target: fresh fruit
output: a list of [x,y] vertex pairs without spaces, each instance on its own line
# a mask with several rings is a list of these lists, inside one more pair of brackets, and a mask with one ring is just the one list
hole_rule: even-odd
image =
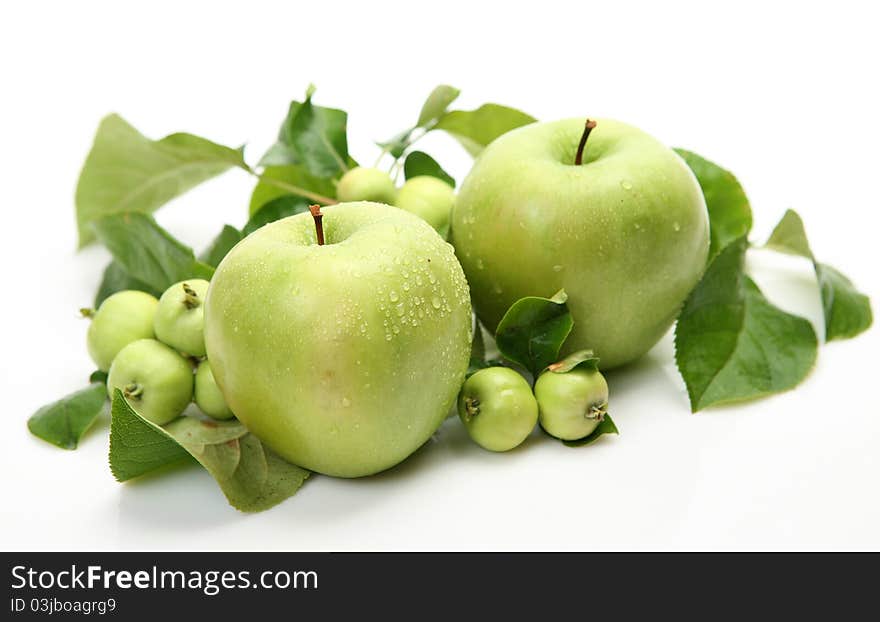
[[455,200],[454,190],[450,185],[433,176],[416,176],[406,181],[398,192],[395,205],[400,208],[415,214],[430,224],[444,239],[448,233],[451,214]]
[[146,293],[133,290],[126,290],[115,293],[104,300],[97,311],[83,310],[83,314],[92,319],[87,334],[87,348],[91,357],[101,371],[107,372],[113,360],[121,349],[130,343],[139,339],[152,338],[154,334],[153,322],[158,302],[156,298]]
[[602,421],[607,413],[608,399],[608,385],[602,374],[595,368],[582,366],[563,373],[547,370],[542,373],[535,384],[534,393],[539,409],[539,421],[543,429],[551,435],[564,440],[576,440],[584,438],[591,434]]
[[337,197],[340,202],[369,201],[387,204],[393,204],[397,193],[394,183],[387,173],[376,168],[364,167],[356,167],[345,173],[338,182],[337,189]]
[[531,124],[503,135],[484,150],[458,192],[452,219],[452,240],[470,284],[474,307],[483,323],[492,331],[513,302],[528,295],[548,296],[564,288],[575,323],[563,353],[590,348],[601,358],[603,369],[629,363],[649,350],[670,327],[684,299],[698,281],[705,266],[709,245],[708,215],[701,189],[689,168],[677,154],[646,133],[617,121],[599,120],[590,134],[582,118],[554,122]]
[[206,343],[213,374],[230,408],[252,433],[289,461],[318,472],[345,477],[369,475],[396,465],[431,437],[452,406],[468,366],[472,322],[467,284],[452,250],[427,223],[401,209],[361,201],[312,210],[315,217],[303,213],[266,225],[240,242],[221,262],[212,280],[206,303]]
[[228,406],[214,378],[209,360],[204,360],[199,363],[195,374],[194,391],[194,400],[203,413],[215,419],[223,420],[232,418],[234,415]]
[[490,367],[478,371],[466,380],[458,397],[458,413],[472,439],[486,449],[493,451],[507,451],[520,445],[530,434],[538,420],[538,406],[527,381],[517,371],[504,367]]
[[111,366],[107,382],[108,394],[113,397],[115,389],[119,389],[133,409],[146,419],[158,425],[164,425],[181,415],[192,400],[193,390],[193,372],[190,363],[181,355],[170,347],[154,339],[142,339],[130,343],[118,353]]
[[209,286],[208,281],[201,279],[191,279],[176,283],[168,288],[160,298],[154,321],[155,335],[159,340],[181,352],[191,356],[200,357],[205,355],[204,330],[204,298]]

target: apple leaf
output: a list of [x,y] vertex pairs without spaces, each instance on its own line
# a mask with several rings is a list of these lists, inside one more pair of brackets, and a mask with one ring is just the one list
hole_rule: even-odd
[[118,115],[110,114],[101,121],[78,181],[75,198],[80,247],[94,239],[90,223],[108,214],[120,212],[151,212],[197,185],[234,167],[248,170],[241,150],[223,146],[192,134],[176,133],[156,141],[148,139]]
[[563,359],[547,366],[547,371],[554,373],[567,373],[578,367],[583,366],[586,368],[598,371],[599,358],[594,355],[593,351],[588,349],[574,352]]
[[851,338],[865,331],[872,325],[873,316],[869,298],[858,291],[850,280],[843,274],[830,265],[818,262],[815,258],[808,241],[802,219],[794,210],[788,209],[765,244],[766,248],[807,258],[813,263],[822,299],[825,324],[825,340],[830,341],[836,339]]
[[83,435],[92,425],[102,410],[107,399],[107,391],[102,381],[93,382],[86,388],[71,394],[57,401],[42,407],[28,419],[27,426],[32,434],[63,449],[75,449]]
[[115,261],[133,278],[151,288],[160,292],[178,281],[193,278],[210,279],[213,273],[212,267],[197,260],[191,248],[185,246],[158,225],[152,216],[138,212],[124,212],[107,215],[92,223],[97,236],[113,256]]
[[522,366],[536,376],[545,368],[556,360],[562,345],[573,328],[573,320],[566,304],[567,294],[562,290],[549,299],[540,297],[527,297],[517,300],[508,310],[497,326],[495,338],[499,351],[507,359]]
[[744,258],[748,243],[744,236],[724,248],[712,261],[702,279],[687,299],[679,316],[675,333],[676,364],[686,384],[693,412],[718,404],[750,399],[792,388],[804,379],[815,363],[817,352],[817,340],[812,325],[805,319],[785,312],[770,303],[755,284],[744,272]]
[[472,156],[476,156],[490,143],[498,137],[515,128],[535,122],[536,119],[525,113],[515,109],[492,103],[487,103],[472,111],[464,111],[458,110],[449,112],[440,118],[432,129],[444,130],[457,139]]
[[258,211],[254,213],[246,224],[242,231],[243,235],[246,236],[264,225],[286,217],[300,213],[309,211],[310,201],[301,197],[290,195],[285,195],[276,198],[262,206]]
[[164,427],[157,426],[142,418],[128,404],[117,389],[112,402],[110,453],[109,457],[111,470],[118,481],[126,481],[166,465],[191,457],[204,467],[214,478],[232,506],[244,512],[255,512],[267,509],[293,495],[302,485],[310,472],[284,461],[236,421],[221,422],[200,420],[192,417],[181,417]]
[[278,140],[267,152],[259,162],[260,166],[302,165],[307,173],[313,176],[327,178],[332,177],[348,169],[347,122],[347,112],[337,109],[316,106],[311,102],[315,87],[309,87],[304,102],[292,101],[289,107],[288,113],[280,129]]
[[[283,196],[291,195],[290,191],[271,183],[274,179],[284,184],[297,187],[329,198],[335,198],[336,194],[335,178],[323,178],[312,175],[301,165],[285,165],[283,166],[269,166],[264,169],[252,193],[249,208],[249,213],[254,214],[264,205],[277,198]],[[356,164],[349,160],[349,168]]]
[[[415,125],[397,134],[388,140],[377,144],[396,159],[400,158],[409,148],[414,141],[432,129],[440,118],[445,114],[450,104],[460,95],[460,90],[445,84],[435,87],[424,102],[417,121]],[[413,136],[420,128],[424,133]]]
[[472,341],[471,352],[468,370],[465,377],[469,377],[481,369],[489,367],[486,357],[486,352],[482,329],[478,319],[474,319],[475,325]]
[[728,171],[692,152],[682,149],[675,149],[692,170],[702,189],[708,210],[710,223],[710,260],[729,244],[749,233],[752,226],[752,214],[749,201],[742,187],[734,175]]
[[243,233],[231,225],[224,225],[223,229],[212,242],[210,246],[200,255],[199,260],[210,266],[216,268],[229,251],[244,237]]
[[109,263],[105,269],[93,303],[94,308],[97,309],[106,298],[115,293],[125,290],[137,290],[145,292],[158,297],[163,291],[156,288],[154,288],[130,275],[121,264],[114,260]]
[[454,179],[440,167],[440,166],[431,156],[424,152],[420,151],[412,151],[407,156],[404,163],[404,174],[406,179],[410,179],[417,176],[431,176],[442,180],[454,188],[456,184]]
[[460,90],[454,87],[446,85],[439,85],[431,92],[425,101],[420,112],[416,126],[426,128],[436,123],[446,112],[450,104],[458,98]]
[[582,447],[592,444],[602,436],[606,434],[619,434],[618,429],[609,414],[605,414],[603,419],[592,433],[582,439],[570,441],[562,441],[563,444],[570,447]]
[[98,383],[106,385],[106,382],[108,378],[108,373],[100,370],[95,370],[90,374],[89,379],[89,383]]

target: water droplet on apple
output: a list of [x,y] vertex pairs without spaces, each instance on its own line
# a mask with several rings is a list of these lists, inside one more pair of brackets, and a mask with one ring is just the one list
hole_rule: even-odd
[[675,232],[679,232],[681,230],[681,226],[678,222],[674,222],[673,228]]
[[481,270],[485,269],[485,267],[484,263],[482,259],[478,259],[477,262],[477,268]]
[[403,290],[405,291],[409,291],[410,288],[409,284],[405,282],[403,285]]
[[391,291],[389,296],[389,300],[392,302],[396,302],[400,299],[396,291]]
[[563,270],[563,266],[558,264],[556,265],[554,265],[552,269],[553,269],[554,272],[560,272]]
[[440,298],[436,296],[435,295],[432,299],[432,306],[436,309],[440,309],[442,302]]
[[622,180],[620,183],[621,188],[625,190],[631,190],[632,188],[632,184],[630,181],[626,180]]
[[351,406],[351,400],[347,397],[343,397],[341,402],[343,407],[347,408]]
[[401,304],[396,305],[395,310],[397,315],[399,316],[403,316],[405,311],[405,304],[403,303],[399,303]]

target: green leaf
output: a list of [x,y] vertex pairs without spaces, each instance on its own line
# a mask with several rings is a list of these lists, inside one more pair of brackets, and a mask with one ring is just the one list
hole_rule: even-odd
[[95,370],[90,374],[89,379],[89,383],[98,383],[106,385],[108,377],[108,373],[100,370]]
[[606,414],[603,419],[593,432],[585,438],[572,441],[562,441],[564,445],[571,447],[580,447],[589,445],[595,442],[600,436],[607,434],[619,434],[618,429],[609,415]]
[[200,261],[212,267],[216,268],[229,251],[244,237],[243,233],[230,225],[224,225],[222,230],[200,257]]
[[693,171],[703,191],[708,210],[710,222],[710,259],[732,242],[748,234],[752,226],[752,215],[749,202],[742,187],[734,175],[728,171],[692,152],[682,149],[675,149]]
[[678,319],[675,336],[676,362],[686,384],[693,412],[712,405],[750,399],[792,388],[804,379],[815,363],[817,352],[817,339],[810,322],[803,318],[786,313],[769,302],[750,278],[745,275],[743,265],[748,241],[743,237],[724,248],[710,264],[701,281],[689,296]]
[[458,98],[460,90],[447,85],[439,85],[431,92],[422,107],[417,123],[417,127],[427,127],[437,122],[446,112],[450,104]]
[[455,180],[441,168],[439,164],[432,157],[426,153],[421,151],[413,151],[407,155],[404,164],[404,172],[406,180],[418,176],[431,176],[440,179],[455,188]]
[[115,293],[125,290],[137,290],[145,292],[158,297],[162,292],[162,290],[157,289],[131,276],[120,263],[114,260],[110,262],[104,271],[103,276],[94,300],[93,306],[96,310],[106,298]]
[[106,386],[101,382],[92,382],[89,387],[71,394],[57,401],[42,407],[28,419],[27,425],[32,434],[63,449],[75,449],[82,437],[95,421],[103,408],[107,398]]
[[127,273],[135,279],[160,292],[178,281],[194,278],[210,279],[213,273],[213,267],[196,260],[192,249],[184,245],[159,226],[151,216],[137,212],[124,212],[106,216],[92,223],[97,236]]
[[348,169],[347,124],[347,113],[338,109],[315,106],[311,100],[314,89],[310,88],[304,102],[291,101],[287,117],[281,127],[278,140],[267,152],[260,162],[260,166],[273,166],[302,164],[309,174],[319,177],[332,177]]
[[547,366],[547,370],[554,373],[567,373],[580,366],[594,370],[598,370],[599,358],[594,355],[593,351],[588,349],[574,352],[563,359]]
[[[285,184],[294,186],[332,199],[336,197],[336,189],[335,178],[322,178],[311,175],[300,165],[287,165],[285,166],[270,166],[264,169],[258,182],[254,189],[250,200],[249,213],[253,214],[267,203],[279,197],[291,195],[290,191],[272,184],[270,180],[277,180]],[[348,167],[352,166],[350,159]]]
[[302,485],[309,475],[308,471],[284,461],[236,421],[221,422],[200,420],[192,417],[182,417],[162,428],[140,417],[127,403],[121,393],[117,389],[112,406],[110,460],[111,470],[118,481],[125,481],[190,456],[200,463],[214,478],[232,506],[244,512],[255,512],[267,509],[293,495]]
[[229,148],[190,134],[176,133],[156,141],[148,139],[118,115],[111,114],[101,121],[78,181],[75,198],[80,247],[94,240],[89,224],[107,214],[133,211],[149,213],[197,185],[234,167],[247,169],[241,150]]
[[563,289],[551,298],[531,297],[521,298],[510,307],[498,325],[496,331],[496,340],[499,350],[504,357],[522,366],[537,377],[538,373],[556,360],[562,345],[573,328],[573,320],[566,304],[567,296]]
[[486,359],[485,345],[481,326],[479,320],[475,319],[475,325],[474,334],[472,340],[472,345],[469,366],[466,376],[468,377],[477,371],[489,366]]
[[830,265],[816,262],[815,267],[820,289],[825,320],[825,341],[855,337],[866,330],[873,324],[873,316],[869,298],[865,295],[859,292],[848,278]]
[[401,132],[385,142],[376,143],[396,159],[402,156],[405,151],[409,148],[413,141],[412,135],[417,128],[413,127]]
[[803,257],[814,262],[814,257],[808,241],[802,219],[794,210],[788,209],[774,229],[764,247],[780,252]]
[[265,204],[255,213],[251,217],[243,229],[242,234],[246,236],[264,225],[289,216],[304,212],[308,212],[311,202],[306,199],[292,195],[283,195]]
[[831,266],[817,261],[814,256],[809,244],[802,219],[794,210],[788,209],[774,230],[764,247],[777,251],[807,258],[813,263],[822,299],[825,324],[825,342],[837,339],[851,338],[865,331],[872,325],[873,316],[869,298],[857,290],[851,281],[843,274]]
[[535,122],[536,119],[527,114],[515,109],[496,104],[488,103],[472,111],[452,111],[443,116],[433,128],[443,130],[454,136],[472,156],[478,155],[484,147],[503,134],[515,128]]

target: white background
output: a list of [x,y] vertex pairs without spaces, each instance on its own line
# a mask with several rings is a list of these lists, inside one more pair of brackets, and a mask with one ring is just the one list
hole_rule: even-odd
[[[347,108],[352,155],[368,163],[378,153],[371,141],[388,137],[413,122],[424,96],[439,82],[462,88],[458,107],[473,108],[488,100],[516,106],[544,120],[577,115],[616,117],[642,127],[668,143],[693,149],[737,172],[755,210],[754,239],[762,243],[787,206],[800,210],[818,258],[843,270],[878,304],[878,153],[877,20],[857,3],[730,4],[539,2],[343,3],[313,2],[182,3],[58,2],[5,3],[0,11],[0,138],[3,298],[0,307],[2,399],[0,549],[798,549],[880,549],[880,401],[878,397],[878,330],[822,348],[817,367],[801,388],[758,402],[691,415],[668,338],[635,367],[609,375],[612,412],[622,434],[581,450],[569,449],[537,434],[511,454],[492,455],[470,442],[457,420],[448,421],[429,444],[399,468],[369,479],[349,481],[314,476],[298,495],[266,513],[245,516],[230,508],[208,475],[197,467],[120,486],[107,470],[107,420],[102,420],[73,453],[60,450],[28,435],[24,421],[38,407],[82,386],[92,368],[84,346],[86,326],[76,309],[90,303],[108,254],[98,246],[75,252],[73,189],[100,116],[116,110],[152,138],[183,129],[229,145],[248,143],[252,160],[271,142],[291,98],[299,98],[310,81],[318,84],[316,103]],[[243,224],[252,181],[236,170],[199,188],[158,212],[158,221],[198,250],[205,246],[224,223]],[[753,274],[775,303],[821,324],[818,294],[808,265],[752,254]],[[460,180],[471,161],[449,137],[436,135],[423,144]]]

